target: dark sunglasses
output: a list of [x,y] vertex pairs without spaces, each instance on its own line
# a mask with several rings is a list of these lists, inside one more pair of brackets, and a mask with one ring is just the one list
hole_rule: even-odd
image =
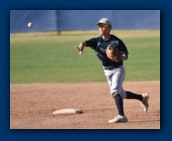
[[98,24],[98,27],[101,28],[108,27],[110,25],[102,24]]

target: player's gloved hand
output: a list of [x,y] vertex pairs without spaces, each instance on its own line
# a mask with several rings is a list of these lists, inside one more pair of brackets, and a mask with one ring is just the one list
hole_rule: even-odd
[[109,45],[106,50],[106,54],[108,59],[115,62],[119,62],[123,60],[122,57],[121,53],[117,50],[119,49],[112,47],[114,46]]

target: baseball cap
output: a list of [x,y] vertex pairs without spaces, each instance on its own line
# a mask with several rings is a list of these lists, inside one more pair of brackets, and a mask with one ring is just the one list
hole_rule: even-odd
[[111,21],[107,18],[104,18],[100,19],[100,21],[95,25],[104,24],[108,25],[112,26],[112,25]]

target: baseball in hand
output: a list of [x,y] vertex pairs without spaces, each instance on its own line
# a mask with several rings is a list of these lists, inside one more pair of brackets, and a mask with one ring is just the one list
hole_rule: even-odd
[[33,23],[31,22],[29,22],[28,25],[29,28],[32,28],[33,27]]

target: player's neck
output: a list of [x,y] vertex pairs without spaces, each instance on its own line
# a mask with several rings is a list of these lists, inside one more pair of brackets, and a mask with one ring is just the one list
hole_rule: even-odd
[[109,40],[111,36],[110,35],[110,34],[106,35],[102,35],[102,38],[105,40]]

